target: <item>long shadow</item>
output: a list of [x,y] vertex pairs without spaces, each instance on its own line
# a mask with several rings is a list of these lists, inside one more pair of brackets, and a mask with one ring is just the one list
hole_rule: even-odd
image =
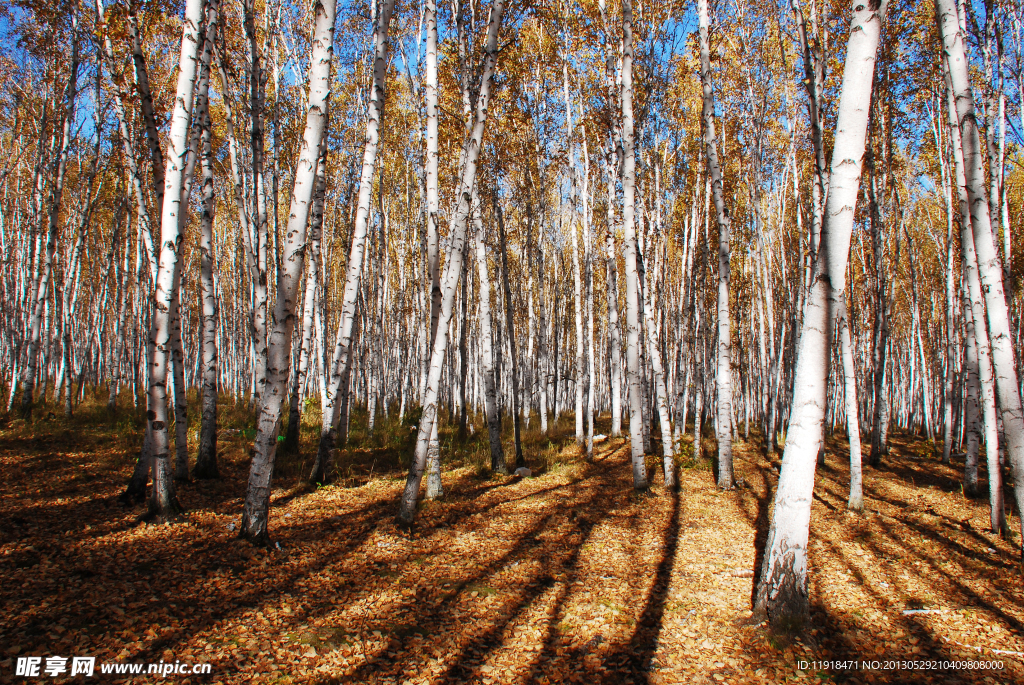
[[[952,660],[951,648],[936,636],[925,620],[916,615],[894,617],[894,621],[909,632],[914,633],[918,640],[917,651],[912,652],[910,643],[890,643],[882,655],[872,652],[879,645],[873,641],[867,644],[857,641],[842,619],[829,610],[822,601],[816,601],[811,609],[817,623],[823,627],[827,636],[825,642],[834,643],[834,647],[824,646],[831,653],[824,659],[857,660],[862,661],[866,658],[881,661],[894,658],[898,660],[933,659]],[[836,558],[842,560],[861,584],[864,590],[883,611],[889,604],[888,600],[870,585],[861,570],[855,566],[837,544],[812,529],[812,535],[830,550]],[[928,561],[933,571],[944,576],[962,591],[971,592],[937,565],[932,557],[918,553],[920,557]],[[887,678],[892,682],[900,682],[911,673],[877,671],[877,675]],[[980,603],[1019,629],[1019,622],[977,597]],[[856,673],[839,671],[828,673],[834,680],[841,681],[850,676],[862,677],[863,672]],[[868,541],[865,545],[879,558],[885,558],[886,551],[874,543]],[[895,544],[901,540],[889,527],[883,525],[885,535]],[[968,681],[981,680],[986,676],[983,672],[977,675],[971,672]],[[851,617],[847,617],[846,623],[859,623]],[[944,674],[944,682],[963,682],[948,679]]]
[[[163,636],[135,653],[132,657],[158,656],[163,649],[180,645],[190,634],[209,628],[218,621],[236,617],[239,613],[277,601],[299,582],[343,560],[349,552],[358,547],[383,520],[389,520],[394,504],[390,497],[384,497],[368,505],[346,512],[348,537],[341,544],[311,563],[304,563],[283,576],[276,575],[272,587],[259,587],[260,570],[250,568],[248,560],[238,555],[236,547],[208,539],[191,545],[180,539],[170,539],[172,549],[187,547],[187,557],[193,561],[194,601],[182,596],[153,597],[132,607],[136,616],[159,610],[164,601],[176,601],[187,604],[199,599],[204,605],[229,609],[209,612],[205,616],[177,613],[176,620],[181,620],[181,629]],[[81,569],[64,569],[63,576],[71,577],[78,573],[81,578],[71,580],[64,589],[72,595],[67,603],[73,607],[80,605],[86,590],[78,580],[87,580],[87,587],[107,597],[137,598],[148,584],[171,586],[179,580],[171,557],[167,556],[163,545],[148,540],[140,544],[119,544],[116,556],[122,559],[145,559],[141,564],[91,563]],[[291,546],[324,538],[323,521],[317,520],[299,525],[279,526],[274,529],[275,538]],[[22,625],[22,634],[41,636],[67,612],[56,607],[37,611],[28,625]],[[452,507],[448,515],[423,528],[428,533],[437,527],[511,500],[501,500],[483,508],[474,500],[461,498],[460,506]],[[256,582],[248,583],[251,590],[239,593],[230,588],[224,589],[220,578],[225,570],[232,574],[242,574]],[[96,624],[95,616],[72,612],[71,623],[83,626]],[[512,500],[517,500],[573,486],[579,479],[573,483],[540,489]],[[115,619],[108,633],[125,628],[131,623]],[[39,559],[24,559],[28,568]],[[74,542],[85,542],[80,536]],[[113,618],[113,608],[108,611]]]
[[[766,549],[770,526],[769,512],[772,499],[771,473],[767,465],[763,463],[753,465],[747,462],[746,466],[748,479],[751,472],[755,472],[760,476],[763,494],[759,494],[752,484],[752,489],[742,491],[740,497],[740,510],[744,512],[755,531],[754,544],[754,551],[753,578],[750,601],[752,607],[756,599],[756,589],[761,577],[764,556]],[[751,516],[748,505],[754,499],[756,514]]]
[[623,669],[642,682],[649,682],[650,671],[658,666],[653,659],[658,647],[658,638],[664,626],[665,605],[668,599],[672,573],[678,546],[681,511],[681,499],[678,493],[672,493],[671,517],[663,535],[663,554],[658,566],[645,604],[632,637],[628,645],[606,658],[609,662],[621,661],[618,674],[605,673],[596,682],[619,684]]
[[[597,472],[568,484],[554,488],[544,488],[528,496],[550,492],[594,478],[593,490],[588,497],[573,506],[599,509],[577,519],[572,529],[561,533],[557,539],[545,542],[537,538],[537,533],[551,529],[554,518],[565,512],[558,510],[541,517],[519,536],[520,543],[504,554],[485,565],[469,578],[457,583],[433,609],[424,610],[421,604],[410,619],[413,624],[429,632],[442,625],[444,619],[457,609],[453,604],[463,588],[493,574],[511,560],[533,554],[545,559],[545,567],[523,586],[511,608],[504,610],[499,620],[490,619],[492,626],[478,632],[458,646],[449,646],[446,655],[450,663],[442,674],[431,679],[436,683],[453,683],[471,677],[477,663],[483,661],[490,652],[502,645],[501,635],[505,628],[541,599],[556,582],[553,573],[561,573],[575,568],[584,542],[576,543],[566,559],[559,560],[559,547],[566,538],[577,536],[587,539],[594,528],[605,516],[612,503],[602,498],[607,474]],[[363,683],[372,675],[382,675],[381,667],[378,663],[368,662],[336,679],[349,682]],[[564,594],[565,588],[571,587],[571,579],[564,579],[559,595]],[[394,640],[392,646],[398,650],[404,645]]]
[[[989,557],[983,557],[977,552],[966,547],[962,544],[920,523],[898,517],[892,517],[880,513],[880,518],[893,520],[927,538],[934,544],[949,548],[963,556],[978,561],[983,561],[991,564],[993,560]],[[987,547],[991,545],[991,541],[984,537],[979,531],[968,525],[959,527],[959,529],[980,545]],[[1014,570],[1017,566],[1016,562],[999,556],[997,565],[1006,570]],[[873,492],[870,497],[897,506],[907,506],[899,500],[894,500]]]

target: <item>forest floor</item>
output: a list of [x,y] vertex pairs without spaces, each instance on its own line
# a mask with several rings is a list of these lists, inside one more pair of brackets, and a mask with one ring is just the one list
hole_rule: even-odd
[[[210,675],[169,677],[179,682],[342,683],[628,683],[937,682],[1024,683],[1024,595],[1014,543],[987,533],[987,503],[962,496],[957,469],[940,465],[927,443],[894,437],[891,455],[880,469],[865,468],[865,514],[846,512],[845,440],[832,442],[816,486],[811,535],[812,623],[796,638],[749,625],[752,590],[766,531],[778,457],[767,461],[757,440],[735,446],[738,487],[729,493],[715,489],[710,464],[689,464],[681,470],[681,494],[661,491],[656,457],[648,458],[655,486],[648,496],[633,495],[627,445],[619,438],[599,443],[594,464],[583,463],[564,422],[549,439],[528,431],[527,460],[538,472],[526,479],[497,477],[468,462],[445,471],[446,496],[423,507],[411,538],[392,523],[405,475],[394,446],[345,452],[347,476],[334,485],[313,490],[296,486],[301,468],[284,460],[272,501],[271,549],[258,551],[235,537],[248,472],[246,433],[222,432],[221,480],[180,485],[188,522],[176,525],[138,524],[142,508],[124,509],[117,503],[135,459],[137,424],[104,420],[98,415],[67,422],[52,417],[29,426],[10,421],[0,432],[0,682],[27,682],[14,674],[18,656],[95,657],[98,681],[152,682],[156,676],[100,675],[100,664],[210,663]],[[976,669],[943,669],[943,660],[978,661]],[[389,427],[397,444],[407,444],[402,425]],[[814,661],[855,661],[837,669]]]

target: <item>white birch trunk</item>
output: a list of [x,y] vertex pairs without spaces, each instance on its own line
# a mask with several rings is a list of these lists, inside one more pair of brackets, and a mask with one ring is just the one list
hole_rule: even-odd
[[436,422],[438,395],[443,361],[447,350],[448,330],[452,315],[455,295],[464,257],[468,219],[471,211],[472,196],[485,126],[497,57],[498,39],[504,7],[503,0],[494,0],[489,17],[483,65],[472,132],[464,147],[464,164],[461,171],[456,208],[450,223],[451,251],[446,262],[442,285],[442,302],[436,337],[431,352],[423,409],[410,471],[401,500],[398,521],[399,525],[411,526],[415,516],[421,483],[426,463],[429,441]]
[[149,339],[153,357],[149,360],[148,422],[152,437],[152,470],[153,486],[150,498],[149,517],[176,518],[181,511],[171,475],[167,426],[168,416],[166,380],[172,347],[174,303],[180,285],[181,213],[187,211],[187,198],[183,197],[188,148],[188,138],[197,70],[203,0],[187,0],[183,26],[176,94],[165,158],[163,202],[161,210],[161,230],[158,267]]
[[767,618],[774,626],[798,628],[809,616],[807,580],[807,547],[817,454],[822,439],[829,350],[830,303],[843,295],[843,286],[863,160],[876,53],[886,6],[885,0],[878,5],[855,2],[843,75],[822,238],[806,308],[797,357],[791,415],[768,537],[754,604],[754,617]]
[[245,504],[243,509],[240,536],[263,546],[268,540],[268,524],[270,493],[282,406],[286,398],[297,296],[302,274],[308,224],[317,178],[317,167],[321,143],[326,144],[327,108],[330,96],[335,16],[335,0],[321,0],[314,7],[314,26],[310,69],[308,105],[305,129],[296,164],[282,264],[278,276],[277,298],[273,313],[272,330],[269,343],[265,391],[261,398],[261,406]]
[[649,487],[644,456],[644,438],[641,390],[640,329],[640,300],[635,215],[635,155],[633,101],[633,56],[634,52],[632,30],[633,13],[632,0],[622,0],[623,24],[621,86],[623,145],[624,150],[622,172],[624,247],[626,278],[626,301],[627,375],[630,421],[631,455],[634,490],[645,491]]
[[507,472],[501,439],[500,417],[497,410],[497,404],[494,363],[492,346],[493,334],[491,307],[491,291],[484,240],[484,230],[480,215],[480,208],[476,197],[477,192],[474,186],[473,195],[473,210],[474,238],[479,284],[479,293],[478,300],[482,370],[484,385],[484,402],[491,457],[491,470],[502,475]]
[[846,297],[840,301],[837,319],[843,376],[850,463],[850,485],[848,503],[848,508],[853,511],[863,510],[862,455],[861,448],[854,352],[851,338]]
[[[984,376],[984,351],[981,331],[986,323],[991,347],[991,360],[999,411],[1006,440],[1007,453],[1014,473],[1014,496],[1019,512],[1024,503],[1024,422],[1009,317],[1000,267],[985,190],[985,171],[964,43],[954,1],[936,0],[936,10],[948,74],[955,105],[959,142],[963,156],[964,184],[967,191],[979,278],[987,315],[984,321],[975,316],[975,334],[978,340],[979,358]],[[1001,505],[1001,483],[998,484],[998,511],[992,511],[992,530],[1004,531],[1006,515]],[[997,458],[989,457],[989,490],[995,489],[993,480],[1001,481]],[[996,495],[990,494],[992,505],[996,506]],[[957,140],[953,138],[954,156]],[[971,299],[975,300],[976,293],[972,290]],[[972,310],[977,312],[978,306],[973,304]],[[1024,517],[1020,528],[1024,533]],[[986,445],[986,453],[992,446]]]
[[325,380],[325,385],[320,444],[310,477],[310,482],[325,482],[331,467],[331,452],[335,446],[339,422],[341,418],[343,381],[346,369],[350,366],[354,327],[364,256],[374,172],[379,142],[379,134],[384,105],[390,24],[394,7],[394,0],[385,0],[379,9],[373,40],[375,48],[372,81],[356,210],[341,307],[341,313],[329,378]]
[[[985,313],[986,305],[979,276],[974,237],[971,228],[972,221],[969,196],[965,182],[965,173],[961,135],[953,92],[947,82],[947,108],[951,142],[954,160],[954,176],[960,212],[962,261],[968,308],[967,315],[968,337],[972,344],[977,376],[978,402],[980,406],[989,474],[990,527],[993,532],[1003,532],[1006,524],[1003,509],[1001,471],[999,464],[999,435],[990,341]],[[976,462],[974,467],[976,479]]]
[[[200,236],[200,272],[202,311],[201,353],[202,357],[202,393],[201,420],[197,455],[192,474],[194,478],[214,478],[218,477],[217,456],[217,407],[219,358],[217,343],[217,321],[218,311],[214,275],[216,261],[213,228],[216,206],[212,145],[212,122],[207,108],[201,113],[202,183],[202,209]],[[202,56],[204,70],[209,71],[212,56],[212,48],[219,18],[218,13],[219,5],[218,0],[210,0],[207,6],[206,42]]]
[[716,424],[718,447],[718,488],[727,489],[733,488],[732,431],[731,330],[729,293],[730,275],[730,221],[724,203],[723,179],[718,154],[715,127],[714,98],[710,62],[708,0],[698,0],[700,38],[701,76],[703,95],[702,120],[706,158],[716,220],[719,232],[718,269],[718,330],[716,356],[716,382],[718,419]]

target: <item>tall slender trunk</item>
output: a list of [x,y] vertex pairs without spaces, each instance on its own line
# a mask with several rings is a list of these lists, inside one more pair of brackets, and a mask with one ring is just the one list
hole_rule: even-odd
[[415,516],[422,478],[426,464],[428,444],[436,422],[439,386],[443,362],[447,349],[448,328],[452,317],[455,294],[464,256],[468,221],[471,208],[472,192],[475,182],[497,57],[498,39],[504,7],[503,0],[494,0],[489,17],[484,57],[472,133],[465,143],[457,197],[458,201],[450,223],[451,251],[446,262],[442,285],[442,304],[437,333],[431,352],[423,409],[410,471],[400,504],[398,524],[411,527]]
[[608,311],[608,352],[609,378],[611,401],[611,437],[620,436],[622,419],[621,346],[618,305],[617,260],[614,231],[615,219],[615,202],[616,198],[613,172],[610,161],[606,164],[607,210],[607,231],[605,239],[606,247],[605,259],[606,267],[606,295]]
[[583,248],[584,252],[583,275],[583,282],[585,297],[585,304],[587,347],[586,351],[587,367],[586,437],[586,453],[589,460],[593,460],[594,442],[594,426],[596,406],[596,380],[594,303],[593,280],[593,244],[591,226],[589,187],[589,155],[587,141],[583,138],[583,151],[584,169],[582,189],[583,225]]
[[[201,138],[202,208],[200,235],[200,274],[202,309],[201,334],[202,376],[201,419],[197,454],[192,473],[193,478],[216,478],[219,474],[217,462],[217,406],[219,363],[217,321],[218,309],[214,278],[215,262],[213,227],[216,207],[212,144],[212,123],[207,106],[200,113]],[[209,0],[206,10],[206,39],[202,55],[202,70],[208,73],[211,67],[213,46],[219,21],[219,0]]]
[[733,488],[732,431],[732,393],[730,297],[730,220],[724,204],[724,194],[722,174],[718,154],[715,127],[714,97],[710,62],[708,0],[698,0],[700,42],[702,97],[702,123],[707,167],[711,185],[716,221],[719,231],[718,270],[718,318],[716,391],[717,395],[718,487],[725,489]]
[[300,396],[308,374],[312,352],[313,335],[317,290],[319,281],[320,255],[326,186],[326,168],[328,147],[325,141],[320,142],[320,155],[317,166],[317,179],[309,231],[310,240],[302,316],[301,337],[298,366],[293,375],[293,384],[291,389],[288,426],[283,447],[290,452],[298,450],[301,424],[300,405]]
[[840,302],[837,319],[843,376],[850,463],[850,486],[848,504],[849,510],[858,511],[863,510],[862,461],[855,366],[854,352],[851,338],[847,303],[845,295]]
[[980,369],[974,323],[974,318],[971,311],[970,297],[967,285],[967,265],[964,261],[961,277],[962,281],[962,305],[964,329],[964,372],[966,391],[964,417],[966,438],[964,476],[964,493],[971,498],[979,494],[978,472],[980,445],[984,430],[981,419],[980,402],[981,393],[980,380]]
[[521,439],[521,406],[519,368],[514,322],[514,313],[508,268],[506,236],[502,208],[495,196],[494,206],[499,231],[500,251],[502,265],[503,287],[505,298],[505,304],[506,324],[510,353],[512,389],[512,409],[514,433],[515,465],[517,469],[526,465],[522,450]]
[[817,452],[822,439],[829,350],[829,310],[844,294],[844,280],[862,168],[876,53],[887,2],[854,5],[836,125],[828,195],[823,222],[822,239],[807,302],[796,365],[791,416],[766,547],[756,591],[754,615],[777,626],[798,627],[809,617],[807,578],[807,548]]
[[[439,213],[438,150],[439,141],[438,128],[438,100],[436,0],[426,0],[424,10],[427,32],[425,86],[424,90],[426,117],[426,153],[425,164],[427,211],[426,216],[427,270],[430,281],[430,325],[427,349],[431,349],[435,338],[442,297],[440,281],[440,242],[438,224]],[[437,422],[435,422],[429,446],[428,461],[428,481],[425,495],[427,499],[434,499],[444,494],[440,468],[440,451]],[[463,98],[465,103],[468,91],[463,83]],[[462,61],[463,81],[465,77],[464,54]],[[460,5],[459,18],[461,23],[462,10]],[[460,23],[459,34],[464,33]],[[463,42],[460,34],[460,51]]]
[[341,307],[341,313],[329,378],[325,378],[325,402],[323,407],[321,433],[318,450],[310,476],[310,482],[324,482],[331,469],[331,453],[335,446],[342,405],[341,389],[343,376],[349,364],[352,351],[353,331],[364,256],[374,172],[379,142],[379,134],[384,105],[389,32],[395,0],[385,0],[379,7],[373,38],[374,50],[373,75],[364,142],[364,147],[354,223]]
[[[582,217],[579,204],[581,194],[579,174],[576,163],[576,148],[572,117],[573,108],[569,85],[567,56],[563,54],[562,63],[564,105],[568,152],[568,162],[571,185],[569,200],[569,228],[571,236],[571,255],[573,268],[575,340],[576,352],[575,356],[576,376],[574,388],[575,401],[574,410],[576,445],[583,445],[585,437],[584,398],[585,390],[584,376],[585,370],[584,299],[580,259],[578,230]],[[586,457],[590,459],[592,455],[588,452]]]
[[[190,138],[183,175],[181,196],[185,206],[178,216],[178,231],[183,237],[185,230],[195,165],[205,155],[201,149],[205,131],[209,126],[209,87],[213,37],[216,32],[217,14],[203,11],[206,15],[200,29],[200,44],[197,58],[199,70],[197,74],[195,111],[192,117]],[[179,278],[179,285],[175,290],[172,302],[172,316],[170,344],[172,385],[175,420],[175,449],[174,476],[176,480],[189,480],[189,471],[187,393],[185,378],[185,364],[182,337],[181,304],[181,291],[183,287]],[[208,25],[212,18],[214,25]]]
[[635,214],[636,172],[633,101],[633,58],[634,52],[632,30],[633,15],[632,0],[622,0],[623,27],[621,65],[621,103],[623,155],[622,173],[624,248],[626,279],[626,298],[627,378],[629,402],[632,471],[634,490],[645,491],[649,486],[644,456],[644,417],[642,411],[640,341],[640,295]]
[[883,253],[885,246],[882,223],[879,215],[875,190],[876,184],[876,171],[874,166],[872,153],[869,144],[868,155],[870,178],[867,189],[868,193],[874,273],[876,283],[875,294],[875,314],[872,364],[874,409],[872,420],[872,439],[869,460],[870,465],[877,468],[888,450],[887,439],[887,430],[889,418],[889,392],[885,381],[889,372],[888,355],[889,327],[889,298],[886,285],[888,280],[885,275],[883,264]]
[[491,306],[491,290],[484,239],[484,229],[480,214],[476,187],[473,189],[473,210],[474,238],[479,284],[479,292],[478,299],[482,371],[484,383],[484,401],[491,456],[491,468],[495,473],[506,474],[507,470],[501,439],[500,417],[497,406],[495,375],[492,347],[493,336]]
[[999,436],[995,374],[989,326],[986,311],[990,305],[983,291],[977,252],[976,233],[971,229],[976,217],[971,212],[972,195],[967,178],[967,170],[963,137],[964,127],[958,115],[955,90],[953,84],[948,52],[945,61],[947,118],[954,161],[954,176],[960,213],[962,258],[970,312],[969,333],[974,341],[980,385],[980,403],[984,429],[989,482],[990,526],[992,531],[1002,534],[1007,530],[1003,501],[1002,472],[999,459]]
[[[647,334],[647,345],[654,374],[656,401],[662,440],[664,484],[666,489],[674,489],[676,485],[675,463],[668,406],[669,402],[665,368],[663,363],[656,319],[654,292],[659,277],[660,269],[656,267],[649,286],[644,292],[646,301],[644,309]],[[656,233],[655,250],[661,252],[661,232],[660,159],[655,165],[656,219]]]
[[172,346],[174,305],[180,285],[182,229],[181,214],[187,211],[187,200],[184,196],[185,173],[188,151],[188,137],[196,79],[199,47],[202,41],[201,31],[203,0],[188,0],[183,25],[175,103],[170,126],[164,174],[164,194],[161,212],[161,230],[158,268],[149,337],[152,356],[149,360],[148,422],[152,437],[152,468],[153,486],[150,496],[149,517],[176,518],[181,511],[171,475],[169,452],[167,392],[166,381]]
[[331,91],[331,74],[335,17],[335,0],[320,0],[315,6],[308,104],[305,129],[296,165],[281,269],[278,273],[277,297],[273,313],[273,322],[268,354],[267,374],[254,447],[246,498],[242,515],[240,536],[258,545],[267,544],[270,494],[282,406],[286,398],[297,296],[302,274],[309,217],[317,181],[317,169],[321,145],[326,144],[325,130],[328,125],[327,109]]
[[261,64],[261,47],[255,26],[256,0],[243,0],[243,26],[249,49],[249,72],[250,148],[252,172],[252,186],[254,203],[252,221],[253,225],[251,249],[257,266],[257,273],[253,283],[255,298],[252,317],[255,372],[255,398],[261,402],[265,389],[268,359],[268,313],[269,291],[267,262],[269,244],[265,176],[265,137],[264,110],[267,75]]

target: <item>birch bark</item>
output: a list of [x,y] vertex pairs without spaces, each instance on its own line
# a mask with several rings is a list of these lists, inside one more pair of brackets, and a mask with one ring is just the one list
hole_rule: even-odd
[[718,154],[715,126],[715,108],[710,61],[708,0],[698,0],[702,94],[702,122],[706,159],[711,186],[716,220],[719,232],[718,269],[718,330],[716,354],[717,368],[716,381],[718,419],[716,428],[718,445],[718,488],[731,489],[733,485],[732,436],[731,330],[729,293],[730,275],[730,220],[724,204],[724,194],[722,174]]
[[[980,390],[979,396],[985,439],[987,465],[989,480],[990,530],[1001,534],[1006,531],[1001,469],[999,457],[999,437],[995,373],[993,367],[993,354],[986,310],[990,304],[983,291],[984,286],[980,277],[975,233],[972,229],[975,218],[971,211],[971,195],[967,181],[963,139],[964,128],[958,115],[955,93],[951,78],[947,83],[947,111],[954,162],[954,173],[960,213],[962,257],[970,316],[968,333],[974,342]],[[944,62],[947,76],[951,77],[949,58]],[[988,201],[982,196],[983,203]]]
[[464,146],[464,162],[460,175],[456,209],[450,223],[451,251],[446,262],[442,285],[442,304],[437,334],[431,352],[423,409],[410,471],[400,504],[397,523],[408,528],[414,521],[422,478],[426,464],[428,444],[437,416],[438,393],[443,361],[447,349],[449,324],[451,320],[457,283],[461,273],[468,221],[472,202],[472,195],[482,143],[497,58],[498,42],[504,7],[503,0],[494,0],[489,17],[482,72],[477,98],[475,116],[471,134]]
[[[664,485],[666,489],[672,490],[676,488],[675,462],[668,406],[668,394],[665,369],[663,363],[655,313],[655,290],[660,269],[656,267],[649,287],[644,290],[646,301],[644,309],[647,333],[647,347],[649,351],[653,371],[658,415],[662,440]],[[655,250],[660,249],[661,231],[660,159],[655,165],[656,219],[656,233]]]
[[188,148],[188,134],[191,119],[200,41],[200,27],[202,20],[203,0],[188,0],[185,10],[175,100],[165,158],[163,203],[161,210],[161,231],[158,268],[149,337],[152,356],[149,361],[148,426],[152,436],[152,469],[153,487],[150,494],[149,517],[176,518],[181,511],[171,475],[167,426],[168,416],[166,380],[171,351],[174,301],[180,284],[180,252],[182,240],[180,215],[187,210],[187,198],[183,197]]
[[621,433],[622,414],[621,351],[621,342],[618,305],[617,260],[615,245],[615,203],[616,197],[613,170],[609,154],[609,159],[605,166],[607,218],[607,231],[605,239],[606,287],[606,295],[608,311],[608,356],[611,414],[611,437],[618,437]]
[[[214,278],[216,257],[215,253],[213,228],[216,206],[214,179],[212,141],[212,123],[207,106],[200,112],[202,167],[202,210],[200,234],[200,274],[202,307],[201,336],[202,374],[201,422],[197,454],[192,473],[193,478],[218,478],[217,455],[217,406],[219,359],[217,340],[217,325],[218,309]],[[212,51],[219,20],[219,0],[209,0],[206,9],[206,26],[205,43],[202,55],[203,71],[209,73],[212,60]]]
[[265,100],[266,72],[261,66],[261,49],[255,25],[256,0],[242,0],[243,26],[249,49],[249,76],[250,144],[253,199],[255,204],[252,220],[254,224],[252,250],[258,268],[253,284],[255,295],[252,318],[252,331],[255,356],[255,398],[260,402],[265,389],[268,359],[268,329],[267,312],[269,299],[267,262],[269,244],[264,162],[265,152],[264,106]]
[[478,298],[482,371],[484,383],[484,401],[491,456],[491,468],[495,473],[506,474],[507,470],[501,439],[500,417],[498,413],[495,382],[495,371],[492,348],[493,334],[491,306],[491,291],[484,240],[484,229],[481,219],[476,187],[473,188],[473,198],[474,248],[475,246],[479,285],[479,294]]
[[755,597],[754,616],[779,627],[798,628],[809,616],[807,581],[807,546],[817,453],[822,438],[829,346],[830,303],[841,297],[862,167],[876,54],[887,2],[865,4],[855,1],[842,83],[831,168],[829,195],[826,202],[822,240],[809,294],[797,358],[791,416],[771,522]]
[[[427,204],[427,269],[430,282],[430,324],[427,349],[431,349],[435,338],[442,297],[440,282],[440,243],[438,223],[439,210],[438,153],[438,100],[436,0],[426,0],[424,7],[427,33],[425,67],[426,144],[425,173]],[[425,495],[427,499],[434,499],[443,495],[443,484],[441,478],[438,427],[435,423],[429,447],[428,462],[428,481]],[[458,10],[460,41],[460,63],[462,74],[464,108],[468,101],[468,86],[465,82],[464,32],[461,27],[462,7]]]
[[635,214],[635,169],[636,165],[635,154],[633,98],[633,59],[634,51],[632,30],[633,14],[632,0],[622,0],[623,25],[621,65],[621,103],[623,155],[622,173],[624,248],[626,279],[626,299],[627,377],[629,405],[632,472],[634,490],[645,491],[649,486],[644,457],[644,438],[641,389],[639,273],[638,267]]
[[294,374],[289,411],[289,419],[284,448],[290,451],[298,450],[301,425],[300,396],[308,375],[312,351],[314,319],[320,270],[320,255],[326,186],[327,143],[325,126],[324,131],[325,139],[320,142],[320,155],[317,167],[317,179],[309,231],[310,242],[309,247],[310,252],[307,265],[302,320],[302,328],[298,366]]
[[503,212],[496,196],[494,204],[499,232],[502,272],[505,300],[506,325],[510,352],[512,391],[512,408],[514,435],[515,461],[516,468],[525,467],[525,461],[522,450],[521,437],[521,408],[519,365],[514,324],[514,313],[508,268],[507,247],[503,216]]
[[302,274],[309,216],[317,180],[317,168],[321,145],[326,143],[327,109],[331,91],[331,74],[335,17],[335,0],[320,0],[314,7],[314,26],[310,69],[308,106],[305,129],[296,166],[281,270],[278,274],[277,297],[273,313],[273,325],[269,343],[266,384],[257,430],[246,498],[242,516],[240,536],[258,545],[267,544],[270,493],[282,406],[286,397],[290,363],[297,294]]
[[970,297],[966,283],[967,279],[966,262],[964,262],[961,275],[962,281],[962,305],[964,329],[964,374],[966,384],[964,416],[966,438],[964,476],[964,493],[969,497],[977,496],[979,492],[978,473],[980,442],[983,435],[980,406],[980,372],[973,316],[971,310]]
[[373,75],[364,142],[364,147],[354,223],[341,307],[341,313],[329,379],[325,379],[325,402],[323,406],[321,433],[318,451],[309,480],[314,483],[325,482],[331,468],[331,452],[335,446],[342,405],[342,381],[352,353],[353,331],[363,265],[374,171],[379,143],[379,132],[384,106],[390,25],[394,7],[394,0],[384,0],[379,9],[373,37],[374,50]]
[[850,470],[850,486],[848,502],[848,508],[853,511],[861,511],[863,507],[862,460],[855,367],[854,354],[849,325],[847,300],[845,296],[840,300],[837,320],[844,385],[845,405],[849,446]]

